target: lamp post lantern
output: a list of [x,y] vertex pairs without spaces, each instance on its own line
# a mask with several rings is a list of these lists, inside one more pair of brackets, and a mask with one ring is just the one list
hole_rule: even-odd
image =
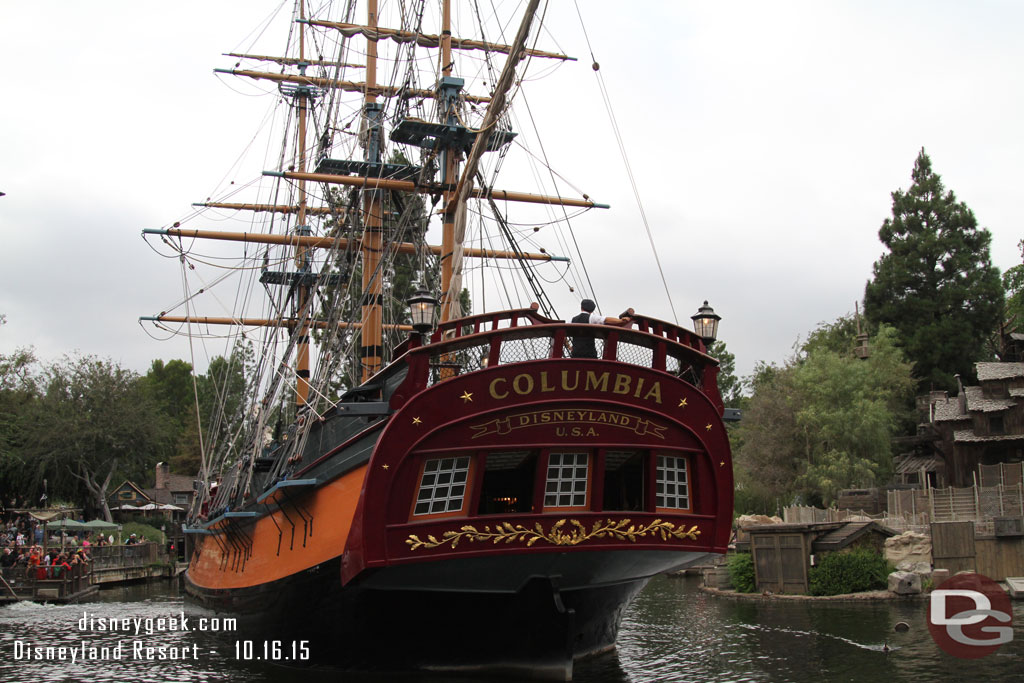
[[706,345],[709,346],[716,340],[717,336],[718,324],[721,319],[708,304],[707,299],[695,315],[691,317],[694,323],[694,330],[697,335],[702,338]]
[[427,334],[434,328],[436,313],[439,303],[423,286],[419,285],[407,302],[410,308],[411,324],[415,331],[421,335]]

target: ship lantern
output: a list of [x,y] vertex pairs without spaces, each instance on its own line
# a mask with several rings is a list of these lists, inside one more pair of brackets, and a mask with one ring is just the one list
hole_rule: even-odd
[[422,335],[430,332],[434,326],[436,313],[439,303],[423,286],[418,286],[416,290],[408,300],[412,324],[415,331]]
[[694,323],[694,330],[698,336],[702,338],[706,345],[710,345],[717,337],[718,324],[721,319],[708,304],[706,299],[703,305],[698,310],[697,314],[691,317]]

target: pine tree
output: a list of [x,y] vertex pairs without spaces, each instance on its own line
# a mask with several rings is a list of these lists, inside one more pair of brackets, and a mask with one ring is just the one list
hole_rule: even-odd
[[973,363],[986,358],[985,342],[999,325],[1003,302],[1003,292],[998,271],[990,262],[990,234],[987,229],[979,228],[973,212],[950,191],[946,191],[939,176],[932,171],[931,161],[922,148],[915,162],[910,189],[893,192],[892,218],[885,219],[878,236],[889,251],[874,264],[874,278],[867,283],[865,294],[865,315],[872,324],[887,323],[897,328],[908,358],[914,363],[919,390],[955,388],[954,373],[969,379],[973,374]]

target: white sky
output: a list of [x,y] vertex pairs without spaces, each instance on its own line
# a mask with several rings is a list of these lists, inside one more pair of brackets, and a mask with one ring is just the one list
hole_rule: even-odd
[[[814,325],[851,312],[883,250],[876,233],[891,209],[891,191],[909,186],[913,161],[923,145],[944,181],[993,234],[992,260],[1002,270],[1020,263],[1019,159],[1024,158],[1023,5],[1008,1],[695,2],[634,3],[579,0],[587,31],[606,81],[678,315],[685,324],[705,298],[723,318],[720,331],[744,375],[760,360],[779,363]],[[45,361],[73,351],[107,356],[143,373],[153,358],[189,358],[183,342],[156,343],[137,323],[138,316],[155,314],[181,295],[178,268],[153,253],[139,237],[142,228],[167,226],[213,192],[251,138],[267,108],[250,87],[211,73],[234,62],[219,55],[245,45],[251,30],[278,7],[278,0],[183,0],[173,3],[51,1],[46,3],[5,3],[0,24],[0,54],[7,65],[0,126],[0,250],[1,354],[30,344]],[[592,212],[574,224],[603,313],[614,314],[628,306],[662,319],[673,318],[596,88],[590,58],[571,2],[551,10],[548,27],[563,50],[579,58],[528,92],[534,112],[544,109],[552,164],[597,201],[613,205],[609,212]],[[576,313],[574,296],[556,287],[552,294],[563,318]]]

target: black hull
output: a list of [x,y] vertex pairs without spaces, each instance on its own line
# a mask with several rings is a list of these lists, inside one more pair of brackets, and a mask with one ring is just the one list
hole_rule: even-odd
[[[239,619],[237,638],[255,641],[260,652],[263,641],[282,641],[288,654],[292,640],[308,640],[311,663],[363,670],[408,670],[458,671],[560,680],[571,680],[573,660],[613,649],[624,610],[654,573],[590,585],[563,586],[563,577],[534,575],[520,582],[516,590],[449,590],[427,578],[419,585],[391,586],[387,568],[342,588],[339,561],[335,559],[306,572],[254,588],[228,591],[207,591],[186,580],[187,593],[205,607],[235,613]],[[628,551],[609,554],[615,570],[604,574],[621,574],[628,567],[664,565],[667,558],[651,563]],[[505,577],[527,570],[527,561],[514,556],[504,557]],[[584,565],[586,554],[578,554],[570,564]],[[481,572],[493,571],[496,567],[480,567]]]

